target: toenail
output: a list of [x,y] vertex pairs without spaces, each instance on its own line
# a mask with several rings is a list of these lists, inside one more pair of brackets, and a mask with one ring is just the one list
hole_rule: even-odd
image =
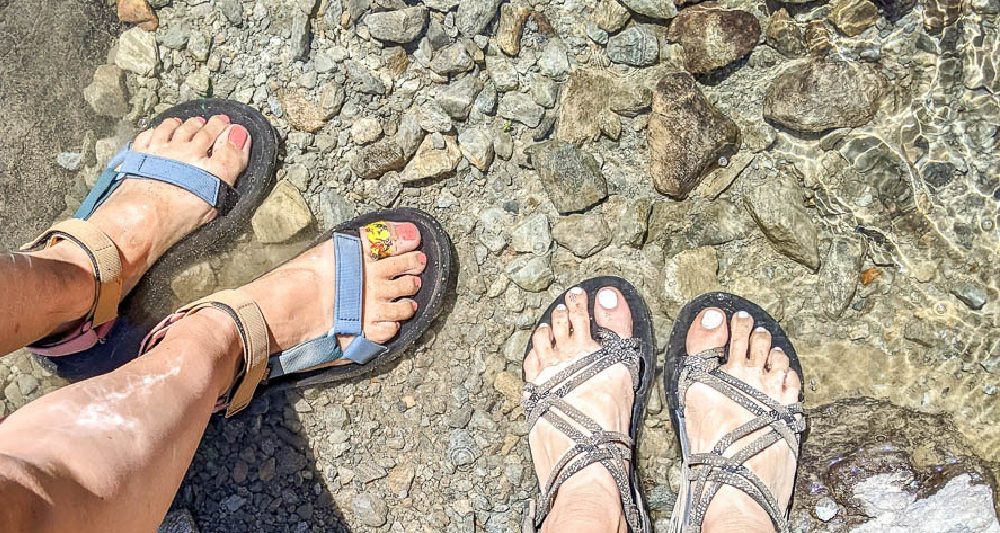
[[416,301],[411,301],[412,306],[414,311],[415,311],[418,309],[418,305]]
[[221,121],[227,124],[231,124],[231,118],[226,115],[216,115]]
[[570,293],[574,295],[580,295],[584,293],[583,289],[579,287],[574,287],[569,290],[569,294]]
[[558,304],[555,309],[555,310],[560,311],[565,311],[567,310],[567,306],[564,304]]
[[202,125],[205,125],[207,122],[205,118],[200,116],[193,117],[193,118]]
[[741,319],[745,319],[750,318],[750,314],[745,311],[738,311],[736,314],[737,317]]
[[229,138],[229,142],[237,148],[242,150],[244,147],[248,138],[248,133],[246,129],[241,126],[235,126],[230,131]]
[[779,347],[773,347],[772,349],[779,352],[783,352],[783,349]]
[[544,322],[540,323],[539,323],[537,327],[540,329],[543,328],[548,328],[549,326],[549,324]]
[[396,228],[397,235],[403,240],[408,241],[414,241],[418,240],[419,236],[419,231],[414,225],[405,224]]
[[710,310],[703,315],[701,322],[702,327],[709,329],[714,329],[719,327],[723,323],[725,316],[720,311]]
[[766,328],[762,327],[756,327],[754,330],[754,331],[759,333],[763,333],[768,331]]
[[618,296],[613,290],[606,289],[599,292],[597,299],[600,306],[605,309],[612,310],[618,306]]
[[420,252],[418,256],[418,259],[421,264],[422,265],[426,265],[427,259],[426,255],[424,253]]

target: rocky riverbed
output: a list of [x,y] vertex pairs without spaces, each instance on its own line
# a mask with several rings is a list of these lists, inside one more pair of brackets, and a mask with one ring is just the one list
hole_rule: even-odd
[[[213,531],[518,531],[523,503],[536,492],[520,400],[520,361],[533,321],[554,295],[587,275],[620,274],[640,287],[655,316],[659,344],[664,345],[673,317],[686,300],[704,291],[724,289],[756,300],[784,324],[802,357],[812,423],[792,515],[797,531],[998,531],[995,476],[1000,472],[1000,280],[998,12],[997,0],[838,0],[809,2],[581,0],[156,0],[122,3],[126,28],[83,92],[87,105],[119,126],[92,132],[78,153],[80,171],[69,185],[68,202],[79,201],[113,151],[148,117],[186,99],[210,96],[239,100],[260,109],[277,127],[284,147],[277,185],[239,246],[181,273],[172,285],[179,303],[247,280],[299,250],[318,232],[358,213],[396,205],[417,206],[438,216],[454,238],[459,264],[458,291],[437,328],[389,371],[347,384],[266,398],[233,420],[214,419],[175,504],[174,526]],[[640,449],[639,468],[658,529],[664,531],[679,484],[679,454],[659,390],[651,401]],[[1,415],[60,384],[23,353],[0,361]]]

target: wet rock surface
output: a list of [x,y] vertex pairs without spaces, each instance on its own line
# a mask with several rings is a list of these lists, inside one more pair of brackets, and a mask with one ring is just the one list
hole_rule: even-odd
[[818,133],[834,128],[863,126],[871,120],[886,89],[887,81],[882,74],[868,64],[829,60],[805,60],[793,64],[776,77],[769,89],[764,104],[764,117],[796,131]]
[[755,16],[750,12],[723,8],[716,2],[705,2],[684,10],[672,21],[667,36],[673,42],[680,44],[684,51],[685,67],[689,72],[698,74],[710,72],[725,66],[749,54],[758,41],[761,34],[760,24]]

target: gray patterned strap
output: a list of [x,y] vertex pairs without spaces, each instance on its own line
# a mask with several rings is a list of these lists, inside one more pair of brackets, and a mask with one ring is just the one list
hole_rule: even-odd
[[632,459],[633,440],[629,436],[619,432],[606,430],[590,417],[568,403],[564,397],[582,384],[607,369],[619,364],[625,365],[631,376],[634,390],[639,386],[640,345],[638,339],[622,339],[614,332],[601,328],[597,334],[602,348],[577,360],[540,385],[526,384],[525,389],[527,395],[523,404],[529,424],[532,428],[541,417],[571,440],[573,444],[558,460],[541,490],[537,501],[526,507],[526,513],[530,513],[530,522],[527,516],[522,527],[525,532],[540,527],[547,516],[562,484],[574,475],[592,464],[602,464],[616,482],[626,519],[633,532],[643,533],[639,510],[630,487],[629,474],[624,465]]
[[[708,453],[691,454],[685,460],[685,469],[690,485],[687,505],[693,505],[684,531],[699,531],[710,503],[720,488],[725,485],[741,490],[765,510],[777,531],[784,532],[789,530],[787,519],[775,497],[765,483],[743,463],[777,442],[784,441],[797,459],[801,434],[806,427],[801,403],[784,405],[744,382],[720,369],[720,358],[724,354],[721,347],[683,358],[679,376],[679,410],[683,411],[687,390],[694,382],[708,385],[753,414],[753,418],[724,435]],[[733,450],[737,442],[756,433],[760,435],[741,448]]]

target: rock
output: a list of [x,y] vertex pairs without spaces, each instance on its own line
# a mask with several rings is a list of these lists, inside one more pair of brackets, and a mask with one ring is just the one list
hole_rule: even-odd
[[199,262],[185,269],[175,276],[171,283],[171,289],[175,296],[181,301],[193,301],[210,293],[217,285],[217,276],[209,263],[205,262]]
[[452,122],[450,116],[435,102],[428,102],[417,109],[417,119],[422,130],[429,132],[447,133],[451,131],[452,127]]
[[960,283],[951,288],[950,292],[970,309],[976,311],[981,310],[986,304],[988,300],[988,295],[985,289],[980,285],[969,283]]
[[495,136],[494,147],[497,156],[504,160],[510,160],[513,154],[514,142],[512,136],[506,132],[502,132]]
[[498,116],[512,120],[515,120],[529,127],[533,128],[538,127],[540,123],[545,110],[535,102],[529,94],[516,92],[508,92],[503,95],[498,104],[497,111]]
[[154,34],[137,27],[125,31],[120,37],[114,63],[122,69],[129,71],[141,76],[150,77],[155,74],[159,64],[156,39]]
[[818,293],[821,306],[828,317],[835,319],[840,318],[851,302],[856,292],[864,256],[864,248],[861,240],[854,237],[835,237],[819,274]]
[[352,509],[357,520],[366,526],[377,527],[382,526],[387,522],[388,508],[383,498],[377,497],[367,492],[363,492],[354,496],[352,500]]
[[819,58],[826,56],[833,46],[831,33],[826,24],[821,20],[812,20],[806,24],[804,33],[805,45],[810,55]]
[[520,376],[510,372],[500,372],[495,376],[493,385],[495,390],[501,394],[509,404],[520,404],[522,396],[523,387],[524,383]]
[[608,246],[611,241],[610,229],[604,219],[596,214],[574,214],[559,218],[552,230],[552,235],[559,244],[573,253],[577,257],[586,258],[591,256]]
[[358,150],[351,164],[352,169],[361,179],[376,179],[388,172],[402,170],[406,164],[407,160],[402,148],[392,139],[384,139],[373,144],[365,146]]
[[799,184],[803,176],[794,166],[788,164],[780,167],[777,176],[765,178],[753,183],[745,200],[746,207],[758,225],[777,251],[815,271],[819,268],[820,262],[817,246],[817,231],[803,204],[803,192]]
[[481,171],[486,172],[489,168],[493,161],[494,155],[494,143],[492,135],[483,129],[477,128],[468,128],[460,133],[458,137],[459,148],[468,161]]
[[495,207],[483,209],[479,215],[479,221],[477,225],[478,230],[478,240],[491,252],[496,254],[502,251],[506,246],[509,240],[509,236],[508,232],[512,219],[511,215],[502,209]]
[[715,108],[703,95],[692,77],[686,73],[672,73],[664,76],[655,87],[652,100],[652,110],[647,129],[647,141],[650,148],[651,174],[655,188],[661,193],[677,198],[685,198],[723,158],[727,159],[737,152],[741,143],[739,129],[734,122]]
[[684,9],[671,23],[667,36],[669,40],[680,44],[684,50],[685,68],[690,72],[698,74],[708,73],[730,64],[750,54],[760,38],[761,28],[757,19],[751,12],[735,9],[724,9],[716,2],[707,2]]
[[386,479],[386,485],[390,493],[399,497],[406,497],[409,491],[415,476],[415,468],[411,463],[407,462],[396,466],[389,473]]
[[528,18],[531,12],[530,8],[523,6],[510,3],[505,3],[500,6],[500,17],[496,32],[496,43],[503,53],[509,56],[515,56],[520,53],[522,33],[524,25]]
[[174,50],[181,50],[187,45],[191,32],[190,26],[182,22],[170,25],[165,32],[158,34],[158,40],[161,45]]
[[772,15],[768,23],[765,42],[787,57],[798,57],[806,54],[806,47],[802,31],[784,8],[782,8]]
[[59,152],[56,157],[56,162],[60,167],[70,171],[78,171],[82,165],[84,154],[80,152]]
[[202,63],[207,61],[212,47],[212,38],[199,31],[191,33],[187,47],[188,50],[195,60]]
[[372,37],[384,41],[400,44],[409,43],[421,35],[427,22],[428,16],[427,10],[422,7],[410,7],[408,8],[372,13],[366,17],[365,22]]
[[553,108],[556,104],[559,93],[559,86],[556,82],[542,76],[538,76],[531,85],[530,92],[536,103],[546,108]]
[[403,183],[439,177],[454,171],[462,156],[454,136],[443,136],[444,147],[435,147],[433,135],[429,135],[424,138],[413,158],[406,166],[400,175],[400,179]]
[[511,232],[510,246],[515,251],[524,253],[529,252],[538,255],[546,255],[551,247],[552,239],[549,228],[548,218],[544,214],[536,213],[525,218],[518,223]]
[[448,76],[461,73],[466,72],[472,69],[474,65],[474,61],[465,44],[460,41],[444,48],[435,53],[430,64],[430,68],[436,73],[443,76]]
[[601,172],[600,165],[592,155],[571,144],[555,141],[535,145],[531,158],[538,171],[542,185],[559,214],[568,214],[585,210],[607,197],[607,184]]
[[643,197],[636,198],[629,196],[615,195],[610,197],[603,207],[603,213],[611,231],[615,244],[637,247],[641,247],[645,240],[652,204],[649,198]]
[[247,500],[239,495],[234,494],[221,501],[221,506],[229,513],[235,513],[245,505]]
[[649,25],[639,25],[631,27],[609,39],[607,47],[607,53],[610,60],[615,63],[625,64],[639,67],[652,65],[656,63],[659,56],[659,45],[655,34]]
[[211,79],[205,68],[199,68],[190,74],[184,81],[184,85],[199,96],[208,96],[211,92]]
[[130,109],[124,81],[124,73],[115,65],[101,65],[95,71],[93,81],[84,90],[84,98],[91,107],[97,114],[114,118],[120,118],[126,115]]
[[459,80],[448,84],[443,90],[439,92],[435,102],[453,119],[458,120],[465,120],[468,116],[476,97],[483,88],[483,83],[471,74]]
[[296,13],[292,16],[291,25],[291,35],[288,40],[289,44],[289,49],[291,58],[296,61],[303,61],[307,60],[309,55],[311,35],[310,26],[310,19],[308,15],[303,13]]
[[648,17],[659,19],[670,19],[677,15],[678,11],[673,0],[625,0],[624,3],[632,10]]
[[231,25],[238,26],[242,26],[244,16],[244,12],[241,0],[218,0],[215,5]]
[[23,396],[27,397],[33,394],[39,388],[39,381],[33,374],[20,374],[15,377],[15,382],[21,393]]
[[315,133],[324,127],[327,121],[339,112],[344,98],[343,89],[338,85],[334,85],[325,88],[318,103],[312,100],[305,91],[299,89],[293,90],[286,90],[279,93],[279,98],[283,109],[291,126],[296,129],[310,133]]
[[597,6],[595,7],[592,15],[592,19],[599,28],[609,33],[614,33],[620,31],[626,25],[630,18],[629,11],[617,0],[598,0]]
[[149,4],[147,0],[118,0],[117,5],[117,12],[119,20],[123,22],[137,23],[140,29],[151,32],[157,29],[159,24],[157,16],[155,12]]
[[199,530],[192,514],[188,509],[172,509],[167,513],[157,531],[157,533],[199,533]]
[[689,214],[691,222],[686,235],[689,241],[700,246],[724,244],[745,237],[749,229],[744,221],[745,213],[735,204],[723,198],[720,198],[706,205],[695,206]]
[[814,515],[824,522],[828,522],[836,516],[839,511],[839,508],[834,500],[828,497],[824,497],[818,501],[814,509]]
[[591,69],[579,69],[572,72],[561,91],[556,126],[556,140],[577,144],[586,141],[596,141],[601,133],[601,123],[604,117],[611,112],[609,106],[614,83],[610,75],[603,71]]
[[402,149],[403,153],[407,159],[413,155],[416,151],[424,137],[424,131],[420,124],[420,120],[415,113],[406,113],[400,120],[395,137],[396,144]]
[[313,218],[308,206],[297,189],[285,180],[281,180],[274,188],[271,193],[256,211],[252,219],[252,226],[257,240],[264,243],[275,243],[286,242],[312,223]]
[[879,17],[879,11],[875,4],[868,0],[833,0],[830,5],[831,9],[827,19],[843,34],[850,37],[856,36],[873,26]]
[[958,20],[962,13],[965,4],[963,0],[927,0],[923,3],[923,24],[928,33],[935,35],[940,33],[943,29],[954,24]]
[[356,84],[358,91],[367,94],[384,94],[388,91],[385,83],[374,74],[361,62],[350,60],[346,60],[344,64],[348,78]]
[[460,33],[465,36],[470,38],[483,33],[487,26],[493,19],[496,16],[501,0],[465,0],[459,3],[455,21]]
[[519,74],[511,62],[504,57],[499,55],[495,56],[486,56],[486,69],[497,91],[512,91],[517,90],[520,85],[520,78]]
[[801,60],[794,63],[780,73],[769,87],[764,101],[763,114],[765,118],[788,128],[801,132],[818,133],[834,128],[863,126],[874,117],[881,99],[887,90],[887,79],[870,64],[841,61]]
[[663,268],[663,294],[665,299],[671,306],[668,312],[672,317],[686,303],[701,294],[714,291],[721,290],[717,275],[718,269],[718,257],[715,248],[706,246],[682,251],[667,260]]
[[382,134],[382,125],[376,117],[367,116],[358,119],[351,125],[350,132],[352,141],[358,144],[368,144],[377,140]]
[[554,274],[550,265],[548,256],[538,256],[531,254],[518,256],[508,264],[505,271],[508,277],[516,284],[523,289],[530,292],[540,292],[546,289],[554,280]]
[[563,79],[569,70],[569,62],[567,57],[568,49],[561,39],[550,39],[543,49],[537,60],[537,64],[541,73],[544,75],[554,79]]

